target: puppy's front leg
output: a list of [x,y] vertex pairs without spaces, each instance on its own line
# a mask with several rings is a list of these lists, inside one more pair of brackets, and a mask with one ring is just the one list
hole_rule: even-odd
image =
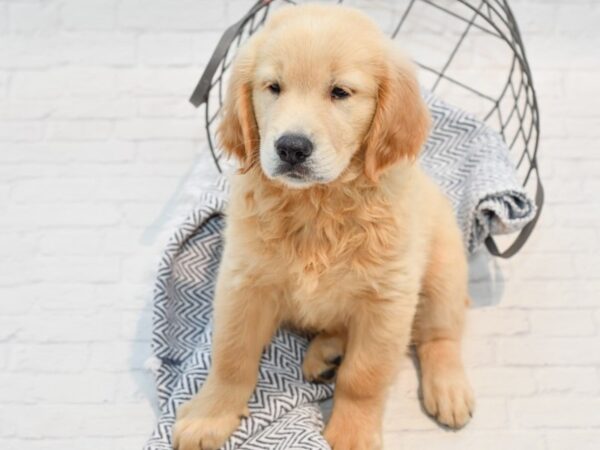
[[173,429],[173,447],[179,450],[207,450],[220,448],[239,425],[241,417],[248,414],[247,403],[257,382],[258,367],[263,349],[269,342],[278,324],[277,309],[272,293],[246,285],[234,287],[229,284],[230,275],[222,273],[219,278],[215,300],[215,316],[211,371],[199,393],[188,402],[180,407],[177,413],[177,420]]
[[372,450],[381,448],[381,434],[382,418],[386,394],[396,372],[402,353],[407,347],[410,339],[411,323],[414,317],[417,294],[400,302],[391,300],[375,299],[367,304],[363,310],[352,318],[348,330],[348,339],[346,353],[338,372],[332,415],[324,434],[326,439],[334,450]]

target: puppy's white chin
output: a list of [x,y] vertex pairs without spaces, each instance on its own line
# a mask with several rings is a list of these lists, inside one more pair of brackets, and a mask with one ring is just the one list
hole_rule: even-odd
[[316,181],[308,179],[301,179],[295,178],[285,175],[281,175],[271,179],[273,179],[284,185],[289,188],[294,189],[305,189],[315,185]]

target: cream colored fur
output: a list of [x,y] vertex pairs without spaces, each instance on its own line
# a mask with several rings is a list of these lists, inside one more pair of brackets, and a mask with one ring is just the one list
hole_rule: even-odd
[[[243,50],[234,67],[220,132],[223,147],[242,162],[243,170],[233,177],[223,256],[216,289],[213,368],[198,396],[180,408],[174,431],[174,447],[180,450],[218,449],[239,424],[256,383],[260,355],[279,325],[318,333],[307,354],[303,373],[315,379],[326,358],[344,353],[337,375],[333,412],[323,435],[335,450],[381,448],[381,423],[386,393],[411,338],[416,346],[421,368],[423,399],[426,410],[446,426],[461,427],[468,421],[475,402],[460,360],[460,342],[467,303],[467,266],[461,238],[450,204],[415,161],[427,134],[429,121],[411,65],[396,52],[372,22],[356,11],[340,7],[310,5],[289,8],[277,13]],[[322,171],[336,177],[326,182],[309,182],[299,188],[264,172],[261,153],[273,151],[271,143],[264,140],[291,127],[301,127],[317,143],[314,152],[332,153],[321,160],[345,162],[341,168],[332,166]],[[351,87],[351,97],[333,101],[328,89],[341,82]],[[275,76],[283,89],[276,99],[266,88]]]

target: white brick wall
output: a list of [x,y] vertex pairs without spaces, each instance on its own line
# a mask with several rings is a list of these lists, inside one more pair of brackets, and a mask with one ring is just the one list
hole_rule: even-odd
[[[203,148],[203,117],[186,102],[222,30],[248,8],[253,0],[0,0],[0,446],[3,450],[138,449],[153,427],[155,400],[151,376],[142,369],[149,352],[151,289],[157,256],[164,243],[163,208]],[[386,449],[600,449],[600,148],[600,113],[596,103],[600,92],[600,4],[592,0],[513,0],[511,4],[522,29],[541,105],[540,163],[547,194],[546,209],[536,232],[524,251],[513,259],[492,264],[481,258],[473,265],[475,306],[471,313],[464,354],[478,397],[478,410],[470,427],[458,433],[445,433],[424,416],[416,400],[416,373],[407,362],[390,400],[385,429]],[[478,67],[493,67],[494,59],[481,54],[471,62]],[[207,179],[212,172],[205,151],[199,157],[207,163]],[[487,271],[501,276],[491,283]]]

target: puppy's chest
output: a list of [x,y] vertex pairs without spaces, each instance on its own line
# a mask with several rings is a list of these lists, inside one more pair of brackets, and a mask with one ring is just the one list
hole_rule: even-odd
[[276,226],[281,232],[272,234],[277,238],[265,239],[265,247],[273,260],[287,266],[292,274],[317,274],[321,277],[338,276],[338,272],[361,271],[382,262],[383,257],[394,247],[398,239],[398,230],[391,216],[379,222],[350,217],[346,218],[317,217],[311,218],[282,218]]
[[289,301],[299,307],[310,306],[313,311],[327,316],[332,308],[337,310],[344,304],[349,307],[359,293],[370,289],[377,280],[377,275],[384,266],[388,265],[398,257],[398,243],[399,229],[390,214],[377,221],[354,216],[347,217],[314,217],[310,220],[302,220],[298,218],[289,218],[281,221],[280,228],[286,231],[277,239],[265,241],[265,249],[276,271],[281,275],[281,283],[285,288]]

